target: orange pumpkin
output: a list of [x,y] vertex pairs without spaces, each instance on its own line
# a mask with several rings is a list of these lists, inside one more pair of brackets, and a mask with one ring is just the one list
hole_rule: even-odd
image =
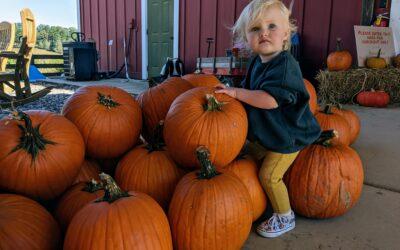
[[105,192],[104,197],[95,202],[90,202],[75,215],[68,227],[64,242],[64,250],[87,249],[102,249],[106,248],[119,249],[149,249],[172,250],[172,246],[171,233],[168,220],[161,207],[148,195],[138,192],[131,191],[127,192],[121,190],[110,176],[105,174],[99,174],[103,184]]
[[79,89],[67,100],[63,107],[62,114],[70,120],[77,126],[83,137],[86,145],[86,151],[88,155],[93,158],[112,158],[120,156],[136,144],[139,137],[142,124],[142,116],[140,107],[133,97],[128,93],[119,88],[107,86],[87,86]]
[[233,160],[239,153],[246,139],[248,126],[246,113],[241,103],[225,94],[214,94],[215,88],[201,87],[190,90],[182,94],[173,102],[165,120],[164,133],[164,138],[169,152],[172,158],[181,166],[187,168],[195,168],[201,167],[196,159],[195,151],[198,146],[203,145],[209,148],[211,155],[211,160],[216,166],[221,167],[225,166]]
[[370,107],[377,107],[382,108],[387,107],[390,101],[390,98],[389,94],[382,90],[376,92],[373,88],[371,91],[363,91],[357,94],[356,100],[360,105]]
[[45,250],[58,249],[58,246],[60,238],[60,232],[57,223],[46,209],[34,201],[19,195],[9,194],[0,194],[0,249],[22,249],[26,250],[41,249]]
[[259,181],[258,174],[258,169],[257,165],[253,159],[249,158],[244,158],[238,159],[234,161],[227,166],[222,169],[222,171],[226,171],[233,174],[239,178],[243,183],[246,187],[250,195],[252,203],[253,211],[253,221],[257,220],[261,216],[265,210],[267,206],[267,198],[265,193]]
[[209,87],[214,87],[219,84],[221,83],[214,75],[198,73],[192,73],[194,74],[189,74],[182,76],[182,78],[189,82],[194,87],[200,87],[204,86]]
[[348,122],[340,115],[336,113],[332,112],[332,107],[331,105],[327,105],[324,109],[325,110],[320,110],[315,116],[317,120],[320,125],[322,130],[329,130],[333,129],[337,131],[338,133],[338,137],[334,138],[332,141],[333,144],[341,143],[345,145],[350,145],[351,137],[350,126]]
[[218,249],[240,249],[246,240],[250,232],[253,217],[252,212],[251,198],[243,183],[235,176],[229,173],[219,173],[211,163],[209,159],[209,152],[204,146],[197,149],[198,158],[201,163],[201,168],[200,172],[192,172],[184,176],[178,184],[174,193],[170,206],[168,215],[170,223],[174,245],[174,249],[205,249],[209,250]]
[[331,52],[328,56],[327,61],[328,70],[331,71],[337,71],[346,70],[350,68],[352,64],[352,57],[348,50],[343,50],[342,48],[341,39],[337,37],[337,43],[336,50],[335,52]]
[[339,108],[334,108],[331,110],[335,113],[337,113],[343,117],[348,123],[350,127],[350,144],[352,144],[355,142],[359,135],[361,127],[361,123],[359,118],[355,112],[349,109],[345,109],[341,107],[337,107]]
[[78,175],[73,184],[76,184],[80,182],[87,182],[92,180],[93,179],[98,181],[99,180],[100,168],[97,162],[93,160],[85,159],[80,169],[80,171]]
[[75,185],[68,190],[61,198],[57,203],[57,207],[54,213],[56,218],[64,232],[67,228],[75,214],[87,204],[99,198],[103,197],[104,193],[101,183],[97,183],[97,182],[93,180],[89,182],[81,182]]
[[285,178],[292,207],[296,212],[304,216],[314,218],[327,218],[339,216],[343,214],[356,204],[359,198],[362,190],[364,174],[361,161],[357,153],[350,147],[342,144],[334,145],[330,144],[329,141],[332,135],[318,142],[319,144],[309,146],[300,152]]
[[160,120],[165,120],[166,115],[171,105],[175,98],[184,92],[192,88],[191,84],[187,81],[179,77],[170,77],[161,84],[151,88],[139,95],[137,99],[142,110],[143,114],[144,129],[143,134],[147,140],[151,136],[156,126]]
[[28,111],[24,112],[15,112],[12,118],[6,118],[0,121],[0,189],[4,189],[38,199],[46,200],[51,199],[59,195],[71,185],[80,171],[80,167],[84,159],[84,143],[81,135],[75,125],[64,117],[47,111]]
[[381,53],[381,49],[379,49],[376,57],[370,57],[366,59],[366,67],[372,69],[382,69],[387,67],[387,64],[385,59],[380,57]]
[[303,78],[305,86],[310,96],[309,103],[310,109],[313,114],[315,114],[318,110],[317,98],[317,94],[315,89],[313,85],[308,80],[304,79]]
[[[175,188],[183,173],[176,165],[163,146],[159,138],[149,144],[136,147],[124,156],[119,163],[116,171],[115,178],[118,184],[125,190],[133,190],[145,193],[149,195],[159,203],[162,208],[167,209]],[[159,135],[163,135],[160,131]]]

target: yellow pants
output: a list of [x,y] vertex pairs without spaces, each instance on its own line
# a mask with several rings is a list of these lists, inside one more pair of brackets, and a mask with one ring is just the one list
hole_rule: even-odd
[[267,194],[273,208],[274,212],[282,214],[289,212],[291,208],[289,199],[287,189],[282,179],[285,173],[291,165],[296,158],[299,152],[292,153],[288,154],[284,154],[270,151],[266,150],[261,144],[249,142],[246,146],[246,151],[254,158],[258,161],[262,160],[261,167],[259,171],[259,178],[260,182],[264,189]]

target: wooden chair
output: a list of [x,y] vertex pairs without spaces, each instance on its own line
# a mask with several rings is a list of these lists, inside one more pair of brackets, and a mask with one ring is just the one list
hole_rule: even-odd
[[[16,106],[36,100],[50,92],[52,88],[46,88],[37,92],[32,95],[29,79],[29,69],[33,51],[36,41],[36,29],[34,16],[29,9],[24,9],[20,12],[22,23],[22,31],[23,37],[21,42],[21,46],[18,53],[8,52],[0,53],[0,57],[16,59],[16,66],[14,72],[0,72],[0,100],[4,101],[0,103],[0,107],[5,107]],[[4,89],[5,85],[15,91],[15,96],[6,93]]]
[[[1,22],[0,25],[0,52],[7,51],[12,51],[14,43],[15,37],[15,25],[11,23],[7,22]],[[8,58],[0,58],[0,72],[4,72],[7,64]]]

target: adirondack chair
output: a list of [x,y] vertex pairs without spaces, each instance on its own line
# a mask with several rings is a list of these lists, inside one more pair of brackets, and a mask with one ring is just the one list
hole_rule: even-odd
[[[15,36],[15,25],[11,23],[7,22],[1,22],[0,25],[0,52],[7,51],[11,51],[13,47]],[[6,68],[8,58],[0,58],[0,72],[4,72]]]
[[[24,9],[21,11],[22,31],[23,37],[21,42],[21,46],[18,53],[10,52],[6,52],[0,53],[0,57],[7,58],[12,58],[16,60],[16,66],[14,72],[0,72],[0,107],[4,108],[7,107],[21,105],[36,100],[50,92],[52,88],[46,88],[32,94],[29,79],[29,69],[33,51],[36,41],[36,29],[34,16],[29,9]],[[15,91],[15,96],[6,93],[4,87],[6,85]]]

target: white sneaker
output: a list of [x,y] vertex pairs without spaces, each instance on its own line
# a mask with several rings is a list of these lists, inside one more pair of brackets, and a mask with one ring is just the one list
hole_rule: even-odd
[[274,213],[272,217],[269,219],[261,223],[257,228],[257,233],[260,235],[264,237],[271,238],[279,236],[295,228],[295,216],[293,212],[291,210],[291,214],[287,216],[283,216],[276,213]]

